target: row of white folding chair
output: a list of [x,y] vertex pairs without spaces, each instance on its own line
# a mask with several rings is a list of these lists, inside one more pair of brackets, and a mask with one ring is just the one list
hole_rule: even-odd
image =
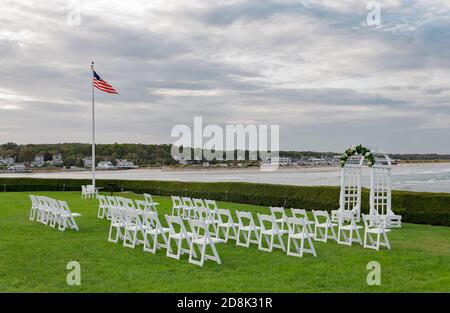
[[[287,252],[288,255],[302,257],[305,252],[317,256],[311,239],[315,236],[309,230],[308,225],[303,218],[287,217],[277,218],[273,213],[270,215],[262,214],[258,214],[259,226],[255,224],[252,214],[249,212],[235,211],[238,218],[238,231],[236,244],[239,246],[249,247],[251,243],[258,244],[258,249],[270,252],[275,248],[279,248]],[[288,245],[287,250],[283,239],[283,234],[288,233]],[[295,252],[292,252],[291,245],[292,242],[295,248]],[[309,249],[305,247],[305,239],[309,245]],[[281,228],[287,225],[287,230],[285,231]],[[244,242],[241,241],[241,232]],[[300,240],[300,246],[297,244]],[[279,210],[274,210],[279,212]]]
[[147,197],[145,201],[141,200],[134,200],[134,204],[132,199],[121,197],[110,196],[98,195],[99,204],[97,217],[103,219],[106,215],[107,219],[111,219],[111,215],[110,212],[111,208],[128,209],[133,209],[144,212],[156,212],[156,207],[157,203],[148,200]]
[[81,195],[81,199],[88,199],[95,198],[98,194],[98,189],[97,189],[92,185],[83,185],[81,186],[82,190]]
[[[203,266],[205,260],[209,259],[214,260],[220,265],[221,261],[214,244],[223,241],[212,236],[206,223],[202,220],[187,219],[192,231],[188,232],[180,216],[170,216],[166,215],[166,220],[170,228],[162,227],[157,214],[158,213],[149,211],[140,213],[139,211],[130,209],[122,210],[114,207],[111,211],[112,216],[108,240],[116,243],[120,240],[123,240],[123,245],[127,247],[133,248],[138,244],[143,243],[143,250],[154,253],[160,248],[167,248],[166,255],[179,260],[182,254],[189,253],[189,262],[198,265]],[[175,241],[176,247],[176,253],[172,252],[171,241]],[[208,254],[206,250],[208,246],[212,249],[212,255]],[[200,251],[200,259],[197,259],[196,246]],[[187,244],[187,248],[182,246],[185,241]]]
[[[338,223],[333,223],[328,212],[326,211],[317,211],[313,210],[312,212],[315,220],[315,227],[314,232],[315,236],[315,240],[326,242],[329,237],[334,240],[339,244],[347,245],[351,246],[354,241],[364,246],[364,248],[371,248],[377,250],[382,246],[384,246],[390,250],[390,245],[387,236],[387,234],[390,230],[386,228],[386,224],[381,217],[373,215],[368,215],[362,214],[364,226],[364,242],[361,239],[359,231],[363,227],[357,224],[357,220],[352,212],[337,212]],[[337,237],[334,228],[336,227],[338,228]],[[372,235],[376,235],[376,239],[373,239]],[[370,243],[366,243],[369,239]]]
[[45,225],[48,225],[54,228],[57,226],[59,230],[63,231],[67,228],[73,229],[77,231],[79,230],[74,218],[82,215],[76,213],[72,213],[66,201],[62,201],[47,197],[41,196],[29,195],[30,199],[32,203],[29,219],[38,221]]
[[207,214],[209,220],[213,221],[216,223],[218,222],[216,218],[218,208],[217,204],[215,200],[203,199],[175,196],[171,196],[172,204],[172,216],[180,216],[184,219],[190,219],[188,218],[196,219],[200,219],[200,216]]

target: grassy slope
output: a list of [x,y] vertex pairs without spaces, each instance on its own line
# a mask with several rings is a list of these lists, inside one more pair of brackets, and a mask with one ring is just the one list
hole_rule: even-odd
[[[339,246],[335,242],[315,243],[318,257],[307,256],[302,259],[288,256],[280,250],[269,253],[259,251],[254,244],[249,249],[235,246],[234,241],[217,246],[223,265],[208,261],[203,268],[188,264],[186,255],[179,261],[165,257],[165,249],[154,254],[142,252],[141,246],[133,250],[107,241],[109,221],[96,219],[97,206],[94,200],[80,200],[78,192],[43,192],[37,193],[67,200],[73,211],[83,214],[77,221],[81,232],[66,231],[62,232],[28,220],[29,206],[28,193],[0,193],[0,291],[69,292],[114,292],[118,291],[131,292],[137,291],[150,292],[361,292],[450,291],[450,228],[424,225],[405,224],[403,228],[390,233],[391,251],[375,251],[356,246]],[[67,286],[66,281],[66,263],[77,259],[81,265],[82,286]],[[373,260],[380,262],[382,271],[382,286],[370,286],[366,285],[367,263]],[[230,203],[220,203],[221,207],[267,213],[268,208]],[[155,199],[160,203],[159,216],[170,211],[170,198],[160,197]]]

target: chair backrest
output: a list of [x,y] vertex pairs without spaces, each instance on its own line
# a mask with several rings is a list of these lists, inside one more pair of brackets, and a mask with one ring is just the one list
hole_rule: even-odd
[[351,211],[346,210],[342,211],[338,211],[337,215],[338,217],[338,221],[340,225],[346,224],[346,223],[354,225],[355,223],[356,225],[355,217],[354,213]]
[[182,200],[183,205],[187,207],[191,207],[191,208],[193,207],[193,203],[191,198],[189,197],[183,197],[181,198]]
[[151,194],[144,193],[143,196],[144,194],[145,201],[151,204],[155,203],[154,202],[152,198]]
[[137,226],[139,230],[140,229],[142,228],[142,222],[140,218],[139,213],[135,210],[131,209],[127,209],[124,213],[124,219],[125,225],[129,227],[132,226]]
[[307,215],[306,210],[302,209],[291,208],[291,212],[293,217],[297,218],[301,218],[305,219],[306,218],[307,220]]
[[331,222],[329,214],[327,211],[317,210],[312,210],[312,213],[316,224],[327,223]]
[[230,210],[226,209],[217,209],[216,213],[217,211],[216,217],[219,223],[232,223],[234,224]]
[[261,231],[271,230],[275,232],[275,233],[279,233],[279,228],[275,218],[273,215],[261,214],[257,214],[257,215],[261,229]]
[[192,198],[194,206],[199,209],[200,208],[206,208],[206,206],[203,200],[204,199],[198,199],[194,198],[193,200]]
[[85,185],[81,185],[82,193],[85,193],[87,189]]
[[279,219],[281,218],[285,220],[287,219],[287,216],[283,207],[270,207],[271,214],[276,218],[274,219]]
[[205,243],[207,242],[211,242],[211,236],[209,232],[208,226],[206,224],[203,220],[197,220],[189,219],[189,222],[192,234],[194,240],[201,240]]
[[102,207],[106,207],[108,206],[108,202],[107,201],[106,196],[102,195],[98,195],[97,198],[99,201],[99,205]]
[[240,211],[236,210],[236,212],[235,212],[237,216],[239,225],[240,227],[245,226],[256,226],[252,215],[250,212]]
[[114,207],[114,208],[118,206],[118,204],[116,198],[117,197],[111,196],[106,196],[106,199],[110,208]]
[[[171,234],[181,233],[185,235],[187,239],[188,234],[182,219],[180,216],[170,216],[166,214],[165,217],[166,220],[168,224],[170,231]],[[175,226],[177,226],[178,229],[179,227],[179,231],[177,231]]]
[[182,204],[182,201],[180,196],[171,196],[172,202],[173,209],[174,208],[180,208]]
[[219,209],[218,208],[217,204],[215,200],[210,200],[206,199],[205,202],[206,207],[210,209],[211,210],[215,211]]
[[31,199],[32,205],[33,207],[37,208],[39,207],[39,203],[35,195],[29,195],[30,201]]
[[198,219],[201,219],[205,221],[211,221],[213,217],[213,215],[211,211],[208,208],[204,207],[198,207],[196,210],[196,214],[198,215]]
[[159,220],[158,215],[156,212],[148,211],[142,213],[143,225],[148,227],[149,226],[153,228],[162,228],[161,224]]
[[146,201],[140,200],[135,200],[136,208],[144,212],[148,212],[152,211],[152,207],[150,203]]
[[58,203],[60,209],[66,213],[69,214],[71,214],[71,211],[66,201],[65,201],[60,200],[56,202]]
[[365,228],[371,228],[378,227],[383,228],[384,223],[380,215],[378,214],[373,214],[365,215],[367,214],[362,214],[363,221]]
[[308,231],[308,229],[304,219],[302,218],[292,217],[288,217],[287,222],[290,236],[291,235],[302,233],[307,233]]

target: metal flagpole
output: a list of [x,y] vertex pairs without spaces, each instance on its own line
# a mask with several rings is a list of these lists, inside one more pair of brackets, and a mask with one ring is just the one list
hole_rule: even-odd
[[[95,114],[94,95],[94,85],[93,74],[92,77],[92,160],[91,164],[92,170],[92,184],[95,191],[95,164],[96,166],[95,157]],[[94,71],[94,61],[92,61],[91,67],[92,71],[92,75]]]

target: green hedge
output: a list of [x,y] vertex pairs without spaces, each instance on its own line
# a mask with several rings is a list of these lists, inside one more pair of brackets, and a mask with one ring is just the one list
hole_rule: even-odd
[[[213,199],[217,200],[266,206],[278,206],[302,208],[309,210],[320,209],[329,211],[338,207],[339,199],[339,188],[324,186],[301,186],[279,185],[247,183],[209,183],[166,181],[99,180],[98,180],[96,186],[117,191],[125,190],[140,193],[147,192],[156,195],[185,195],[193,197]],[[423,224],[441,225],[450,226],[450,194],[444,193],[430,193],[399,191],[393,191],[392,205],[394,212],[402,215],[404,222]],[[4,178],[0,178],[0,191],[79,191],[82,185],[90,184],[90,180],[62,179]],[[369,191],[364,189],[362,197],[362,212],[369,212]]]

